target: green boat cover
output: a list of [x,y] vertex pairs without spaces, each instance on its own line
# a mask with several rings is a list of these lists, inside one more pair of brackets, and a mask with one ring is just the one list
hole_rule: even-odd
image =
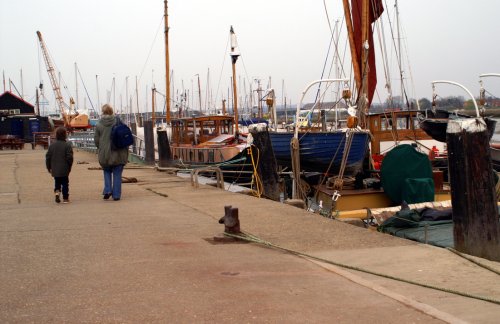
[[418,227],[408,228],[400,228],[388,226],[382,232],[391,234],[395,236],[440,247],[454,247],[453,232],[453,223],[450,219],[449,221],[431,221],[421,222]]
[[409,204],[430,201],[434,201],[434,183],[431,163],[427,155],[419,152],[412,146],[407,144],[403,144],[397,146],[386,154],[383,160],[381,168],[381,183],[384,191],[394,204],[401,204],[404,200]]
[[378,231],[403,238],[408,239],[441,247],[454,247],[453,232],[453,222],[451,218],[451,209],[442,211],[434,210],[430,208],[422,209],[403,209],[385,221],[378,227]]

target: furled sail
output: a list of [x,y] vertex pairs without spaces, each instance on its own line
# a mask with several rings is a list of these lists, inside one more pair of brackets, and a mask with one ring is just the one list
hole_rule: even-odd
[[[360,79],[357,84],[358,94],[360,94],[362,85],[363,76],[367,73],[367,81],[368,87],[366,91],[368,103],[371,103],[375,90],[377,82],[376,73],[374,48],[373,39],[372,23],[376,21],[381,15],[384,10],[382,0],[351,0],[351,9],[353,32],[353,36],[355,52],[351,53],[353,62],[355,60],[360,68]],[[366,41],[368,41],[369,47],[367,55],[367,59],[363,49],[363,47]],[[365,20],[369,23],[364,23],[363,18],[364,14]]]

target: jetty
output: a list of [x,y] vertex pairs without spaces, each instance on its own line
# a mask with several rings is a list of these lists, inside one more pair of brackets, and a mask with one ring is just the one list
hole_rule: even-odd
[[[102,174],[95,154],[75,149],[75,161],[70,177],[70,204],[54,203],[52,178],[45,168],[44,160],[46,151],[42,146],[20,150],[0,150],[0,323],[31,322],[167,322],[186,323],[207,322],[228,323],[249,322],[268,323],[416,323],[497,323],[500,315],[500,263],[457,254],[450,250],[406,240],[320,216],[292,206],[225,190],[209,185],[193,186],[189,178],[185,178],[147,166],[128,164],[124,171],[125,180],[121,201],[102,200]],[[224,226],[218,222],[225,212],[225,206],[237,207],[240,226],[247,240],[229,238],[223,235]]]

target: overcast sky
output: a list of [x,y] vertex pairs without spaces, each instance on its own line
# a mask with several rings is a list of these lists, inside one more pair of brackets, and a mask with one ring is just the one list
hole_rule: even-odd
[[[111,93],[110,102],[118,107],[125,105],[127,75],[129,97],[135,95],[135,82],[137,76],[141,110],[151,107],[149,90],[154,82],[160,92],[165,93],[165,53],[163,29],[163,14],[164,2],[160,0],[91,0],[81,1],[59,0],[0,0],[0,69],[7,81],[11,80],[28,101],[34,102],[35,90],[41,79],[45,86],[45,94],[53,106],[54,97],[36,35],[37,30],[41,31],[52,58],[67,87],[62,94],[76,96],[75,61],[84,80],[78,79],[79,105],[83,106],[86,86],[90,97],[86,103],[88,108],[91,100],[97,107],[97,82],[99,87],[99,101],[102,106]],[[228,43],[230,26],[234,26],[241,56],[236,65],[241,97],[249,92],[250,82],[256,88],[255,80],[259,79],[265,89],[271,78],[271,86],[276,89],[279,105],[284,95],[296,105],[301,92],[308,83],[321,77],[330,41],[330,32],[327,13],[333,27],[335,19],[342,25],[343,10],[339,0],[169,0],[169,14],[170,66],[173,71],[175,97],[182,88],[189,92],[189,101],[195,108],[199,107],[197,81],[199,74],[203,104],[208,88],[218,106],[223,97],[227,98],[231,74]],[[500,73],[500,0],[421,0],[417,1],[399,0],[399,6],[404,53],[411,65],[404,68],[405,79],[414,81],[408,92],[413,98],[432,97],[431,81],[444,79],[461,83],[477,96],[479,92],[479,75],[483,73]],[[437,85],[437,91],[440,96],[457,95],[467,96],[460,88],[447,85]],[[490,93],[500,97],[500,78],[486,78],[484,84]],[[380,73],[375,101],[386,99],[384,74]],[[395,23],[394,0],[384,0],[391,20]],[[397,71],[392,73],[394,95],[400,95]],[[391,33],[386,31],[387,47],[392,48]],[[394,65],[395,54],[388,54],[388,62]],[[113,77],[116,81],[114,98],[111,92]],[[344,49],[346,40],[341,38],[339,46]],[[331,63],[327,63],[327,76],[334,77],[333,73],[328,73]],[[332,50],[326,62],[331,62],[334,54]]]

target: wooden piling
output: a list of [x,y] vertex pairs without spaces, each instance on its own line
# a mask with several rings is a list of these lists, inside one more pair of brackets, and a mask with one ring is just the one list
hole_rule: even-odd
[[447,145],[454,228],[454,241],[455,249],[468,254],[493,260],[500,261],[500,231],[499,218],[496,200],[494,179],[489,148],[489,137],[485,121],[481,117],[472,119],[465,119],[449,120],[447,130]]
[[153,165],[155,162],[154,138],[154,137],[152,121],[148,120],[149,121],[144,121],[144,132],[145,154],[145,160],[146,164]]
[[[130,127],[133,135],[136,136],[137,136],[137,125],[134,121],[133,123],[130,123]],[[135,140],[132,146],[132,151],[134,154],[138,154],[137,149],[137,144]]]
[[251,147],[254,162],[257,164],[257,173],[263,185],[263,196],[275,201],[280,201],[279,177],[277,172],[278,168],[273,149],[267,126],[264,124],[256,124],[248,130],[253,138],[252,149]]
[[323,109],[321,109],[320,112],[321,124],[321,128],[322,132],[326,132],[327,130],[327,124],[326,111]]
[[167,167],[171,165],[172,165],[172,161],[171,152],[170,148],[169,141],[166,129],[157,128],[157,137],[158,155],[159,159],[158,166],[161,167]]

